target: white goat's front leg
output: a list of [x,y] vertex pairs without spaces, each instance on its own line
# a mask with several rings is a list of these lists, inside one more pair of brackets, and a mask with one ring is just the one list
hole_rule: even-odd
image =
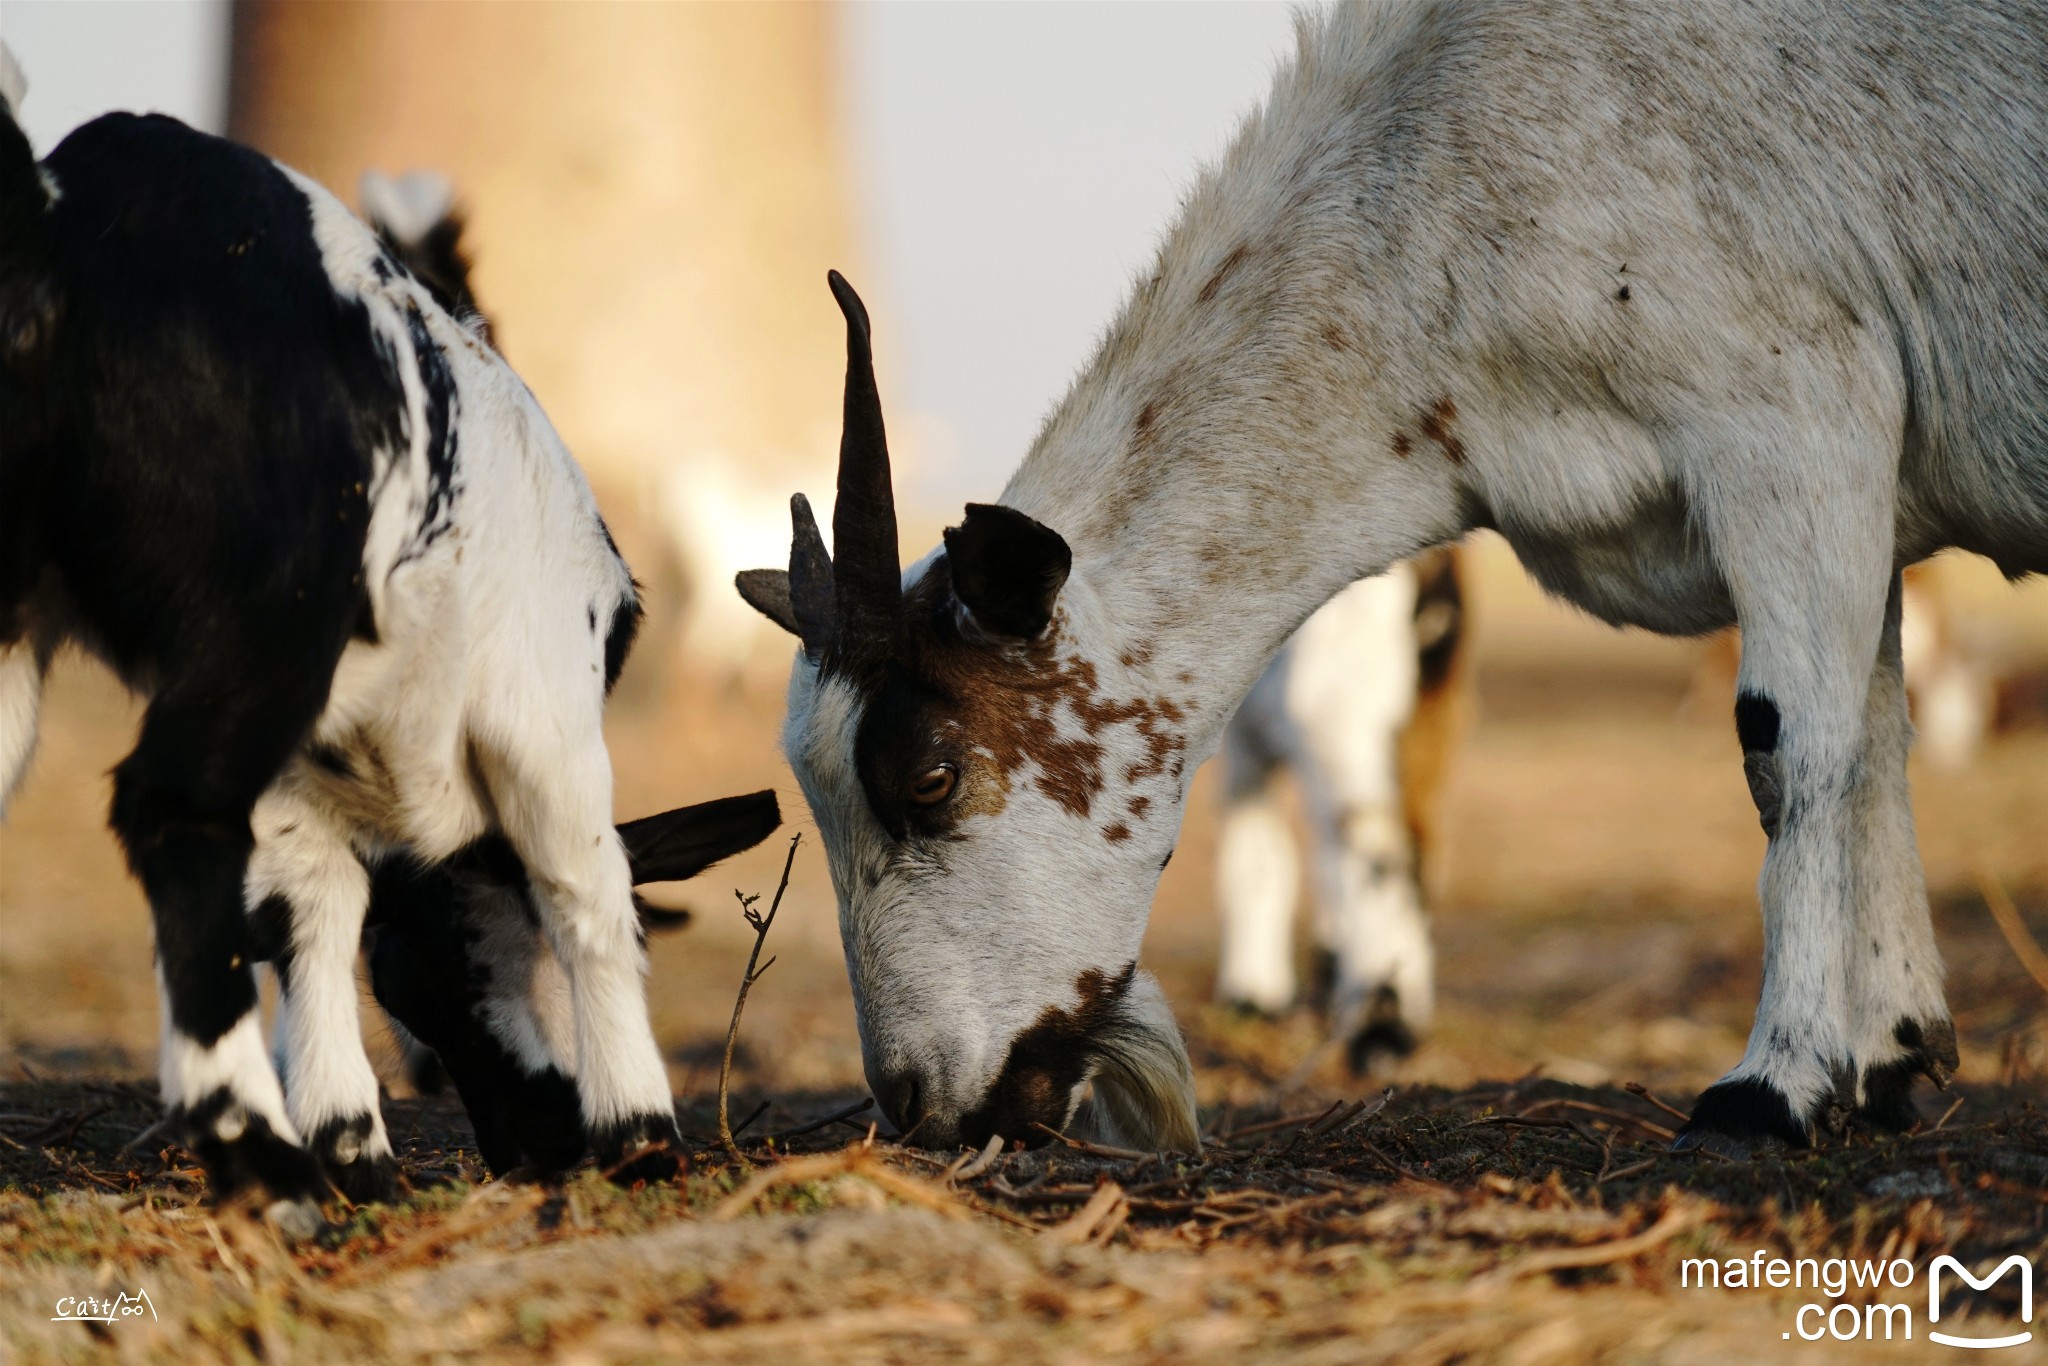
[[1226,731],[1224,750],[1226,792],[1217,849],[1216,891],[1221,923],[1216,999],[1228,1005],[1271,1015],[1286,1011],[1295,1001],[1294,922],[1300,887],[1300,860],[1296,836],[1277,801],[1272,782],[1275,764],[1263,731],[1271,719],[1261,711],[1276,691],[1263,679]]
[[353,849],[347,830],[321,804],[295,796],[288,778],[260,800],[250,820],[256,841],[245,886],[253,941],[272,964],[279,987],[274,1049],[292,1123],[338,1187],[357,1204],[391,1199],[396,1190],[397,1163],[380,1114],[378,1081],[362,1045],[356,966],[369,895],[369,876]]
[[[545,935],[568,979],[574,1019],[577,1086],[585,1127],[598,1163],[622,1181],[667,1179],[678,1171],[680,1143],[666,1071],[650,1027],[645,995],[645,962],[627,858],[611,818],[611,771],[594,715],[588,733],[576,739],[567,755],[516,754],[489,782],[505,834],[526,866]],[[621,1158],[651,1143],[668,1145],[620,1168]]]
[[[1886,448],[1880,420],[1867,427],[1871,444],[1806,455],[1797,481],[1760,467],[1746,480],[1725,474],[1702,512],[1741,619],[1743,647],[1736,712],[1746,774],[1770,844],[1760,884],[1765,936],[1764,989],[1746,1053],[1737,1067],[1701,1097],[1677,1147],[1708,1146],[1735,1156],[1768,1139],[1803,1146],[1836,1134],[1852,1116],[1873,1124],[1898,1124],[1911,1110],[1905,1093],[1916,1070],[1944,1079],[1956,1057],[1912,830],[1905,764],[1908,735],[1899,662],[1899,586],[1892,565],[1891,461],[1869,458]],[[1846,414],[1835,432],[1859,430]]]

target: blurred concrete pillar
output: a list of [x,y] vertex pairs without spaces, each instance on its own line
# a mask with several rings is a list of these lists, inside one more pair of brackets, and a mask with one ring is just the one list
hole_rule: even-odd
[[499,321],[499,341],[583,463],[660,613],[691,598],[684,658],[725,669],[765,646],[757,619],[729,587],[735,568],[787,560],[787,495],[799,487],[828,504],[837,439],[844,333],[823,281],[828,266],[853,273],[833,15],[824,5],[793,3],[620,4],[237,0],[231,69],[230,133],[320,180],[353,205],[361,172],[430,168],[448,174],[468,212],[478,295]]

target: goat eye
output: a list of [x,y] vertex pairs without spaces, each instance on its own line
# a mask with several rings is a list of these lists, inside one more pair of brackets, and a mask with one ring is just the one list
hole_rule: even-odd
[[947,763],[935,766],[916,779],[910,790],[911,799],[918,805],[931,806],[944,801],[953,793],[957,779],[957,771],[954,765]]

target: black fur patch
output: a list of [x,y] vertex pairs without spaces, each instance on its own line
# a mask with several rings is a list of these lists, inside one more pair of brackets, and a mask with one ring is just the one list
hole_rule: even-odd
[[[601,1126],[590,1133],[590,1145],[600,1167],[612,1171],[611,1178],[616,1184],[629,1187],[640,1181],[654,1182],[672,1180],[683,1171],[680,1136],[672,1114],[649,1114],[625,1119]],[[657,1145],[631,1161],[621,1161],[627,1153],[645,1148],[649,1145]]]
[[266,897],[249,915],[248,952],[252,961],[270,962],[283,990],[290,990],[294,953],[292,938],[292,907],[282,895],[273,894]]
[[1745,753],[1774,754],[1779,742],[1781,722],[1779,710],[1771,698],[1746,691],[1738,695],[1735,705],[1735,720],[1739,740]]
[[[364,1150],[374,1127],[372,1117],[366,1114],[344,1118],[337,1117],[324,1122],[307,1137],[307,1147],[321,1163],[328,1176],[350,1201],[357,1204],[389,1202],[396,1196],[398,1171],[394,1158],[388,1155],[372,1156]],[[346,1139],[354,1154],[348,1162],[341,1161],[338,1154]]]
[[1391,985],[1382,985],[1374,993],[1363,1022],[1346,1042],[1346,1056],[1351,1071],[1357,1076],[1368,1076],[1392,1062],[1411,1055],[1419,1045],[1419,1039],[1402,1018],[1398,993]]
[[637,583],[614,610],[605,640],[604,651],[605,687],[608,696],[620,676],[644,616]]
[[425,454],[427,485],[419,525],[394,563],[393,569],[424,554],[453,524],[453,505],[459,493],[458,458],[459,431],[454,421],[458,404],[455,382],[446,355],[432,337],[419,308],[408,305],[406,321],[425,398]]
[[1462,589],[1455,554],[1441,553],[1419,557],[1416,562],[1419,583],[1414,613],[1417,635],[1419,690],[1426,693],[1441,689],[1449,680],[1462,643],[1464,616]]
[[1703,1147],[1725,1156],[1746,1158],[1773,1144],[1801,1150],[1811,1145],[1808,1129],[1794,1114],[1784,1096],[1767,1083],[1752,1078],[1716,1084],[1700,1095],[1689,1121],[1672,1142],[1672,1150],[1681,1152]]
[[220,1139],[216,1126],[227,1109],[238,1103],[225,1088],[218,1088],[192,1106],[173,1110],[169,1118],[184,1145],[202,1160],[216,1195],[225,1196],[253,1183],[279,1199],[310,1201],[317,1204],[327,1196],[329,1186],[318,1162],[307,1150],[290,1143],[277,1134],[260,1114],[247,1113],[243,1132],[232,1141]]

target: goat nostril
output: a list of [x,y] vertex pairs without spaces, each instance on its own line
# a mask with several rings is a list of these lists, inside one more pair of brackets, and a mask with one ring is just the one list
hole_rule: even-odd
[[895,1125],[900,1133],[908,1132],[922,1117],[920,1079],[913,1073],[902,1073],[892,1077],[885,1077],[878,1089],[878,1097],[887,1116]]

